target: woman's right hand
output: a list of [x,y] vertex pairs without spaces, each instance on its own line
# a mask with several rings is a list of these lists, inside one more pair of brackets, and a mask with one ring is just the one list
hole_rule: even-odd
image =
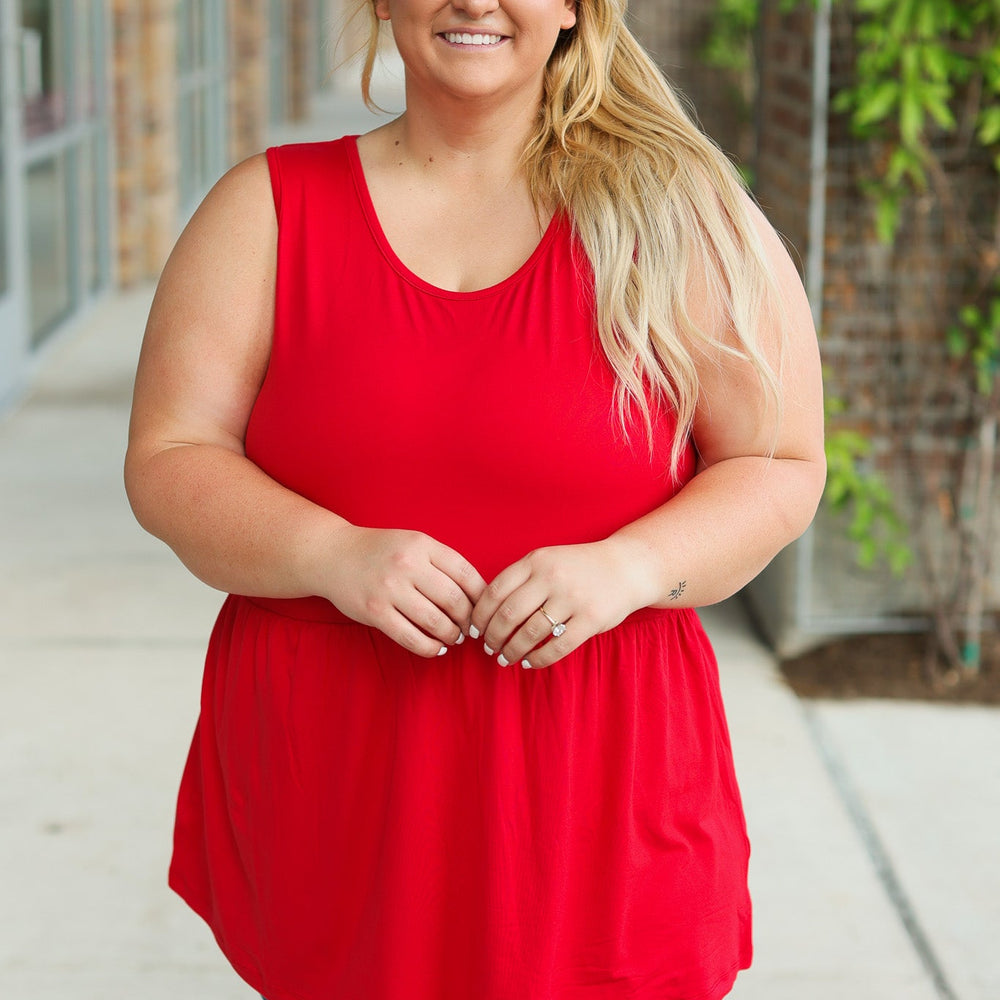
[[472,608],[486,585],[478,572],[457,552],[417,531],[359,528],[277,482],[246,457],[245,442],[250,416],[266,374],[273,342],[277,243],[277,222],[267,161],[260,154],[230,170],[195,213],[164,270],[150,314],[138,370],[125,472],[129,499],[142,526],[168,543],[198,578],[224,592],[282,598],[325,596],[347,617],[376,628],[417,655],[432,657],[468,632]]
[[404,648],[424,658],[442,655],[450,645],[461,643],[469,631],[472,609],[487,585],[477,570],[459,553],[418,530],[368,528],[346,525],[339,529],[332,561],[328,553],[321,568],[319,593],[331,601],[343,614],[361,623],[378,629]]

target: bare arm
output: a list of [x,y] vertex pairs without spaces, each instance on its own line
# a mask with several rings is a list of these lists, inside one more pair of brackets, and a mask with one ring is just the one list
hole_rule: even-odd
[[[722,353],[696,355],[701,390],[693,433],[703,468],[672,500],[599,543],[538,549],[502,572],[489,586],[473,614],[473,624],[483,632],[488,647],[501,653],[505,663],[520,660],[548,636],[552,624],[536,610],[543,604],[551,617],[568,623],[567,631],[530,653],[530,666],[548,666],[597,633],[613,627],[641,607],[689,607],[713,604],[733,594],[759,573],[775,554],[805,530],[814,515],[825,481],[821,368],[815,331],[802,283],[778,236],[755,207],[752,211],[783,299],[789,331],[781,368],[782,415],[779,422],[751,366]],[[760,331],[764,352],[777,369],[780,339],[777,324],[763,317]],[[722,320],[707,307],[704,315],[695,317],[704,328],[718,328]],[[707,301],[703,288],[694,287],[691,302]]]
[[245,456],[244,440],[249,417],[268,365],[273,326],[277,229],[266,159],[257,155],[234,168],[214,188],[183,233],[164,270],[149,317],[138,368],[125,467],[126,490],[137,518],[146,529],[166,542],[201,580],[224,591],[274,597],[325,596],[351,617],[380,628],[397,641],[422,655],[436,655],[443,645],[457,641],[484,582],[460,554],[417,532],[362,529],[276,483]]
[[[780,373],[782,404],[780,424],[750,365],[719,356],[699,358],[700,399],[693,431],[702,469],[669,504],[620,530],[610,541],[623,545],[633,559],[653,573],[648,584],[651,606],[704,606],[727,598],[756,576],[780,549],[799,536],[812,521],[824,487],[826,471],[823,429],[822,378],[817,340],[808,303],[799,276],[779,238],[754,205],[752,210],[784,303],[788,327]],[[762,345],[775,371],[779,361],[779,333],[766,319],[761,328]]]

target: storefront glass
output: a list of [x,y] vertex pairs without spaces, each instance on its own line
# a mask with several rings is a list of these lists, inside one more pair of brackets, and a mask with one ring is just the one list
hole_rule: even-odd
[[269,0],[269,43],[270,119],[274,124],[284,122],[287,115],[288,97],[286,52],[287,48],[287,23],[288,13],[285,0]]
[[178,66],[179,78],[178,119],[180,159],[180,193],[182,209],[188,213],[225,168],[224,120],[225,94],[224,35],[224,5],[217,0],[180,0],[179,9]]
[[80,229],[82,252],[80,260],[81,280],[84,290],[88,293],[97,292],[104,283],[104,271],[103,262],[106,258],[106,250],[100,216],[103,197],[103,188],[107,174],[105,143],[96,135],[88,138],[80,148],[78,156],[78,186]]
[[23,111],[25,220],[28,257],[27,299],[32,344],[38,345],[91,294],[106,283],[109,257],[108,128],[106,113],[103,25],[106,4],[99,0],[22,0],[20,30],[20,79]]
[[77,114],[84,119],[99,116],[103,102],[104,68],[97,60],[97,55],[102,52],[102,41],[99,35],[101,21],[97,9],[99,0],[78,0],[75,6],[77,12],[75,28],[76,91],[78,103]]
[[342,21],[337,24],[334,12],[335,4],[328,0],[318,0],[315,13],[316,23],[315,36],[316,40],[314,85],[319,91],[331,85],[335,58],[343,58],[345,52],[337,50],[337,29],[342,26]]
[[0,296],[6,295],[10,288],[10,266],[7,261],[7,176],[4,170],[4,160],[3,147],[0,145]]
[[21,0],[21,77],[25,136],[30,138],[56,131],[66,124],[69,116],[69,93],[68,82],[70,73],[67,22],[65,4],[48,0]]
[[66,154],[57,154],[30,166],[27,173],[26,184],[28,216],[28,243],[30,266],[29,302],[31,319],[36,341],[69,311],[72,304],[71,263],[70,258],[71,236],[68,189],[69,173]]
[[9,268],[7,248],[7,233],[8,229],[7,206],[7,184],[4,149],[0,143],[0,297],[9,292]]
[[[8,250],[8,193],[7,152],[4,140],[6,134],[5,130],[3,90],[4,72],[4,56],[3,45],[0,43],[0,299],[7,295],[10,289]],[[0,352],[2,352],[2,344],[0,344]]]

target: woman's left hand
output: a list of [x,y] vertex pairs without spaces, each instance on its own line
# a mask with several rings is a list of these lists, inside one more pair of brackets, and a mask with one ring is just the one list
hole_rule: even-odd
[[501,666],[517,663],[535,668],[548,667],[580,646],[584,641],[621,623],[628,615],[655,600],[655,587],[649,567],[637,554],[635,548],[612,538],[593,543],[538,548],[502,571],[488,586],[473,609],[472,624],[482,636],[486,652],[497,655]]

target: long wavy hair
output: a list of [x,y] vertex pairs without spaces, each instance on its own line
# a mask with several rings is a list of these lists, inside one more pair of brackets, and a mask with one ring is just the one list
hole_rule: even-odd
[[[762,409],[780,417],[779,373],[767,361],[757,330],[764,315],[784,328],[784,314],[760,237],[750,217],[743,181],[731,161],[689,118],[678,96],[625,24],[626,0],[577,0],[576,26],[562,32],[546,67],[541,113],[522,157],[535,206],[566,210],[592,269],[597,331],[606,356],[616,375],[616,406],[623,427],[628,429],[634,407],[642,417],[652,449],[651,412],[665,403],[675,412],[678,426],[669,463],[676,472],[692,427],[699,393],[695,351],[718,360],[720,353],[749,362],[763,387]],[[380,22],[370,0],[360,0],[355,13],[365,16],[368,29],[361,82],[365,103],[372,107],[370,84],[379,43]],[[691,269],[700,269],[701,281],[725,329],[701,329],[688,308]]]

